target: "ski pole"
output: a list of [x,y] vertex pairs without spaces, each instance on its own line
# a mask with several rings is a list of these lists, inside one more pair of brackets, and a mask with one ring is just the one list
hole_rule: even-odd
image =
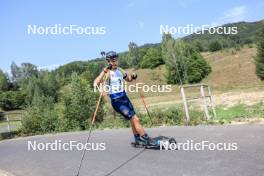
[[[152,118],[149,111],[147,107],[147,105],[144,99],[144,96],[141,90],[139,90],[139,94],[143,103],[149,117],[151,124],[152,127],[153,123]],[[135,84],[137,84],[136,78],[135,80]]]
[[[93,115],[91,125],[90,127],[88,136],[86,140],[86,143],[88,143],[90,139],[92,129],[94,125],[96,116],[99,108],[100,103],[102,98],[103,93],[103,89],[100,93],[96,106],[96,108]],[[83,151],[80,163],[78,169],[76,176],[79,176],[80,171],[83,161],[84,158],[86,153],[86,149],[83,149]],[[108,73],[105,77],[105,78],[103,82],[103,86],[104,86],[109,74]]]

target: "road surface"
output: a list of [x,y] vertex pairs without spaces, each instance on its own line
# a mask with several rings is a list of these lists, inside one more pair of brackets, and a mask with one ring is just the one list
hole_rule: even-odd
[[[108,175],[119,176],[157,176],[161,175],[168,176],[201,176],[211,175],[222,176],[234,176],[249,175],[264,176],[264,125],[225,125],[223,126],[166,127],[147,129],[148,133],[153,136],[162,135],[175,137],[178,143],[185,144],[188,140],[194,143],[198,143],[202,141],[208,141],[215,144],[220,143],[236,143],[237,150],[218,151],[206,149],[197,151],[195,150],[174,150],[168,151],[136,149],[129,145],[132,139],[130,129],[122,129],[94,131],[89,142],[98,143],[105,143],[106,150],[87,151],[80,174],[80,176],[104,176]],[[28,150],[28,142],[33,142],[45,144],[60,140],[62,144],[70,141],[85,142],[88,132],[73,132],[50,135],[36,136],[0,141],[0,170],[8,172],[16,176],[75,176],[82,153],[82,151],[74,150],[70,151],[60,150],[55,151],[47,150],[49,151],[37,150],[39,151]]]

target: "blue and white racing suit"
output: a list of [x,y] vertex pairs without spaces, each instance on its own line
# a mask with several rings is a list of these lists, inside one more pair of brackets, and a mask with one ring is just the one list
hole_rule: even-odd
[[118,67],[117,69],[109,71],[109,76],[107,81],[106,82],[109,87],[109,94],[111,101],[111,103],[115,111],[119,113],[124,117],[129,120],[135,115],[135,112],[133,106],[128,98],[124,89],[123,81],[126,75],[125,71]]

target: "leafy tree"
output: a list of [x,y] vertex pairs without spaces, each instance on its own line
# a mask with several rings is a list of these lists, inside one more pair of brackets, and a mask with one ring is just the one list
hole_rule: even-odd
[[36,66],[30,63],[22,63],[20,68],[21,72],[21,79],[25,80],[26,79],[31,78],[33,76],[37,76],[38,74],[38,70]]
[[80,74],[87,70],[87,68],[88,62],[82,61],[76,61],[69,63],[62,66],[61,66],[54,71],[54,73],[59,80],[60,86],[63,86],[69,83],[70,82],[72,73],[75,73]]
[[48,133],[56,131],[56,130],[60,124],[59,125],[59,120],[57,112],[56,114],[55,106],[53,98],[40,95],[39,95],[36,90],[32,105],[27,107],[24,114],[23,113],[22,124],[22,133],[30,135],[41,134]]
[[126,69],[124,68],[129,68],[129,59],[128,52],[123,52],[125,53],[120,53],[119,56],[119,60],[118,58],[119,65],[120,67]]
[[87,66],[86,68],[86,72],[87,70],[90,74],[90,78],[92,78],[88,81],[93,81],[99,74],[106,65],[106,62],[103,60],[99,60],[101,61],[90,61]]
[[216,51],[223,49],[222,48],[222,47],[221,43],[217,40],[213,41],[209,44],[209,51],[213,52]]
[[4,75],[4,73],[0,68],[0,93],[2,91],[6,91],[7,90],[9,86],[8,82],[8,78],[7,77],[5,73]]
[[211,69],[209,65],[208,64],[199,53],[197,53],[196,49],[191,45],[186,43],[181,40],[174,40],[171,36],[170,34],[164,34],[162,40],[162,56],[164,59],[167,70],[167,82],[173,84],[177,84],[192,83],[201,81],[202,79],[208,75]]
[[25,93],[24,95],[22,91],[5,91],[0,93],[0,108],[6,111],[10,110],[19,109],[20,109],[25,106],[25,101],[24,103],[25,97]]
[[260,32],[259,36],[259,40],[257,44],[257,55],[255,61],[256,69],[256,73],[258,77],[262,80],[264,80],[264,26],[263,26],[261,31]]
[[12,62],[11,65],[11,71],[12,77],[12,81],[15,82],[21,77],[21,69],[17,66],[15,62]]
[[11,65],[12,81],[18,84],[19,86],[23,86],[23,84],[28,84],[29,79],[38,75],[38,70],[36,66],[30,63],[23,63],[22,62],[21,67],[17,66],[13,61]]
[[187,74],[188,76],[188,82],[191,83],[195,83],[199,82],[211,72],[211,68],[207,63],[202,57],[201,55],[197,53],[193,53],[191,56],[191,61],[189,62]]
[[196,39],[193,43],[194,47],[195,47],[196,51],[201,52],[205,50],[203,45],[201,41],[197,40]]
[[36,89],[41,96],[49,97],[53,97],[56,102],[58,99],[58,94],[60,86],[55,74],[52,73],[47,71],[40,71],[37,76],[33,76],[27,80],[28,83],[23,85],[22,89],[24,93],[25,95],[26,93],[26,98],[25,100],[27,104],[31,105],[35,94]]
[[140,60],[138,59],[140,58],[139,51],[137,44],[133,42],[130,42],[128,46],[129,48],[129,66],[132,67],[137,67],[139,63]]
[[[163,42],[163,49],[166,50],[162,53],[164,53],[163,57],[168,71],[167,72],[167,79],[168,83],[172,83],[173,84],[177,83],[181,84],[185,83],[187,75],[187,67],[186,67],[188,60],[188,58],[190,55],[188,51],[186,46],[183,41],[179,40],[173,40],[175,39],[168,37],[170,38],[166,41],[165,39]],[[164,34],[167,35],[169,34]]]
[[158,66],[159,65],[164,64],[164,62],[161,55],[161,48],[159,47],[157,48],[149,48],[141,61],[140,66],[142,68],[154,68]]
[[163,58],[166,59],[164,58],[168,59],[169,55],[168,49],[168,45],[172,43],[171,42],[173,39],[171,34],[169,33],[163,33],[162,38],[161,44],[162,54]]
[[87,62],[79,61],[74,61],[76,62],[72,62],[59,67],[59,68],[55,70],[60,74],[62,74],[66,76],[67,77],[71,77],[72,72],[73,73],[77,73],[79,74],[85,71],[86,69],[87,64],[88,64]]
[[[98,94],[94,92],[93,93],[93,89],[90,86],[88,81],[84,79],[83,79],[75,73],[73,73],[70,84],[66,87],[64,89],[61,94],[61,102],[63,107],[62,110],[64,125],[65,126],[60,128],[65,129],[73,129],[77,127],[80,129],[85,129],[89,126],[91,118],[95,109],[95,108],[97,101]],[[97,121],[101,121],[103,117],[103,111],[101,107],[97,115]]]

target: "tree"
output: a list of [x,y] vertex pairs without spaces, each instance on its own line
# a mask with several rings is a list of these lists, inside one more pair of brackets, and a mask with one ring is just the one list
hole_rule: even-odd
[[170,41],[173,40],[173,39],[170,33],[163,33],[162,37],[161,46],[162,53],[162,57],[168,59],[169,55],[168,48],[167,46]]
[[262,80],[264,80],[264,26],[263,26],[261,31],[259,35],[259,40],[257,44],[257,55],[255,61],[256,69],[256,73],[258,77]]
[[139,57],[139,50],[137,44],[133,42],[130,42],[128,46],[129,48],[129,66],[132,67],[137,67],[139,63],[140,60],[139,59],[140,55]]
[[24,92],[18,91],[5,91],[0,93],[0,108],[6,111],[11,110],[17,109],[21,109],[25,104],[24,99],[25,101],[25,94],[22,93]]
[[222,47],[221,43],[217,40],[213,41],[209,44],[209,51],[213,52],[216,51],[223,49],[222,48]]
[[[87,66],[89,62],[83,61],[76,61],[69,63],[62,66],[61,66],[54,71],[56,75],[60,78],[60,85],[63,86],[69,83],[70,82],[72,73],[75,73],[80,74],[87,70]],[[98,62],[96,61],[95,61],[93,62]]]
[[15,82],[21,77],[21,71],[19,67],[17,66],[15,62],[12,62],[11,65],[11,71],[12,77],[12,81]]
[[196,51],[200,52],[204,51],[204,47],[202,43],[198,40],[196,40],[193,42],[194,48],[195,46]]
[[57,80],[56,76],[53,72],[49,72],[45,70],[41,71],[40,71],[37,76],[33,76],[29,78],[28,79],[27,84],[23,84],[22,90],[26,96],[25,100],[28,105],[32,104],[33,99],[35,94],[36,89],[40,95],[42,96],[49,97],[53,97],[55,101],[56,102],[57,102],[60,85],[59,84],[59,80]]
[[180,40],[174,40],[170,35],[166,34],[164,34],[162,43],[162,47],[163,51],[162,51],[167,70],[167,81],[168,83],[177,84],[183,84],[186,82],[187,72],[187,67],[186,67],[188,60],[188,58],[190,55],[184,42]]
[[161,55],[161,48],[159,47],[157,48],[149,48],[143,58],[140,63],[140,67],[143,68],[154,68],[162,64],[164,64],[164,62]]
[[119,64],[120,67],[124,69],[127,68],[129,68],[129,55],[128,57],[129,53],[127,52],[123,52],[125,53],[120,53],[119,56],[118,60]]
[[210,73],[211,69],[211,68],[208,64],[192,45],[188,44],[180,39],[176,40],[172,38],[170,34],[164,34],[162,40],[161,47],[162,45],[162,56],[165,62],[165,63],[167,70],[167,82],[173,84],[195,83],[200,81]]
[[36,66],[30,63],[23,63],[22,62],[21,67],[17,66],[13,61],[11,65],[12,81],[17,83],[19,86],[23,86],[23,84],[27,84],[30,78],[38,75],[38,70]]
[[[73,128],[86,129],[90,124],[91,118],[95,109],[96,104],[97,102],[98,94],[92,91],[94,90],[90,87],[90,83],[87,80],[83,79],[75,73],[72,74],[72,75],[70,84],[62,90],[61,97],[61,103],[63,107],[62,110],[64,125],[64,127],[60,127],[65,130],[68,129],[75,129]],[[97,115],[97,120],[100,121],[103,119],[103,110],[101,105]]]
[[3,74],[5,73],[0,69],[0,92],[3,91],[4,91],[8,90],[9,84],[8,83],[8,79],[6,75],[7,74]]
[[37,66],[34,65],[30,63],[22,63],[20,68],[21,70],[21,79],[24,80],[29,78],[33,76],[37,76],[38,75],[38,71]]
[[188,78],[188,82],[191,83],[195,83],[199,82],[211,72],[211,68],[207,63],[202,57],[199,53],[193,53],[191,56],[191,60],[188,66],[189,69],[187,70]]
[[55,106],[54,101],[52,97],[46,97],[42,95],[38,95],[36,90],[32,105],[27,107],[25,110],[25,113],[23,113],[22,124],[22,133],[30,135],[50,133],[58,130],[60,125],[58,115],[55,110]]
[[[101,60],[102,61],[93,61],[89,62],[86,68],[86,72],[87,70],[90,74],[91,79],[88,81],[93,81],[100,73],[105,66],[106,66],[106,62]],[[72,80],[72,77],[70,77],[70,80]]]

